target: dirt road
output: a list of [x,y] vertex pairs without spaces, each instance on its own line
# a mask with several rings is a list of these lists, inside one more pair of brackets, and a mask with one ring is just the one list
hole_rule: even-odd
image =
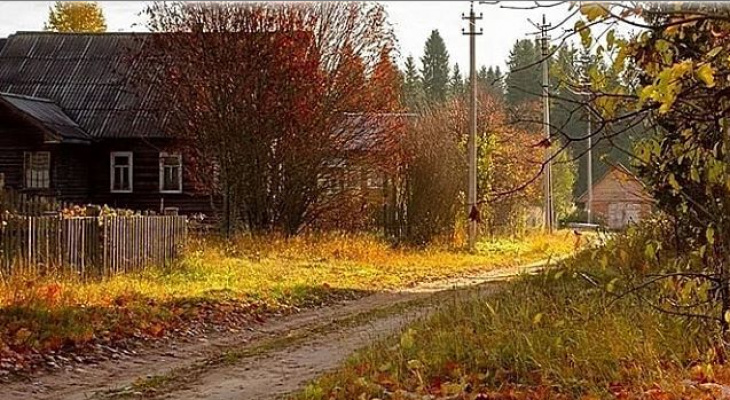
[[379,338],[395,333],[415,319],[425,316],[445,300],[455,296],[485,295],[497,289],[496,283],[520,274],[532,272],[543,267],[544,262],[526,266],[492,271],[479,275],[434,282],[395,292],[383,292],[337,305],[308,311],[271,321],[242,332],[231,332],[183,342],[168,343],[157,348],[144,349],[134,356],[123,355],[118,359],[90,366],[32,377],[29,382],[19,382],[0,386],[2,400],[39,399],[103,399],[139,397],[173,399],[274,399],[296,390],[315,377],[340,365],[349,354]]

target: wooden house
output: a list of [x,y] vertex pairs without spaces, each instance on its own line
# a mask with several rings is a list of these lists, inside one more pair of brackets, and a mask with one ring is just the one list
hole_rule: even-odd
[[[593,196],[591,210],[596,219],[601,220],[611,229],[621,229],[633,222],[637,222],[649,215],[652,211],[654,201],[640,180],[622,164],[611,165],[606,173],[597,181],[593,183]],[[577,198],[577,203],[583,204],[585,210],[588,200],[588,191]]]
[[127,55],[144,44],[146,33],[77,33],[17,32],[1,42],[0,58],[0,181],[4,186],[28,193],[53,196],[65,201],[100,204],[140,210],[154,210],[177,209],[184,213],[209,212],[212,198],[194,187],[175,138],[164,134],[165,117],[153,88],[141,87],[134,75],[136,67]]

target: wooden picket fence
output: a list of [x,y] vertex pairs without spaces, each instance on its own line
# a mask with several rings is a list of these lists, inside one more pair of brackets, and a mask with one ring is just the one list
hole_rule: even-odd
[[179,256],[187,238],[187,220],[185,216],[118,216],[66,217],[55,215],[51,216],[11,216],[0,221],[0,278],[9,277],[15,274],[36,274],[71,273],[86,277],[102,277],[125,272],[137,271],[152,265],[159,266],[166,265]]
[[52,197],[35,195],[24,193],[8,188],[0,189],[0,211],[16,215],[35,216],[40,216],[48,213],[52,213],[71,206],[70,203],[59,201]]

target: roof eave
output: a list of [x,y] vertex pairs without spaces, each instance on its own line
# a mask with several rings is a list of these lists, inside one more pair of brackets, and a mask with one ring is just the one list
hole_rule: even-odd
[[0,96],[0,105],[2,105],[14,115],[18,117],[36,128],[43,133],[44,137],[44,142],[55,141],[59,141],[63,139],[61,136],[54,132],[39,121],[26,113],[22,111],[12,104]]
[[63,136],[47,126],[41,121],[25,112],[10,102],[0,96],[0,105],[4,105],[10,112],[40,130],[44,135],[44,143],[90,143],[91,138],[89,135],[89,139],[81,138],[69,138]]

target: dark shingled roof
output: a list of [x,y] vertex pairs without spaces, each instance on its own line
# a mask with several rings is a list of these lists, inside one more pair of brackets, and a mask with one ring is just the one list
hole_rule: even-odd
[[[155,137],[165,136],[162,130],[162,118],[156,118],[159,113],[154,91],[142,88],[132,75],[138,66],[132,64],[130,55],[139,50],[148,34],[140,33],[77,33],[19,32],[8,37],[0,53],[0,92],[38,98],[49,99],[69,117],[79,124],[80,130],[72,134],[87,133],[94,138]],[[51,111],[48,105],[45,111]]]
[[39,123],[62,140],[74,140],[89,141],[90,137],[80,126],[61,110],[61,108],[51,100],[4,93],[0,93],[0,97],[5,103]]

